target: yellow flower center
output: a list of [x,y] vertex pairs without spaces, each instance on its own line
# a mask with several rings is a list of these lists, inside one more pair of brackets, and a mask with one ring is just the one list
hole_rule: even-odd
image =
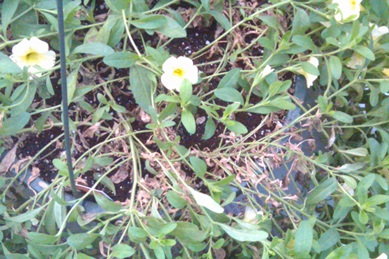
[[24,59],[27,64],[31,66],[38,64],[39,64],[42,59],[42,55],[36,52],[32,51],[30,52],[29,53],[25,55]]
[[178,68],[174,70],[173,73],[174,75],[179,77],[183,77],[184,73],[184,70],[180,68]]
[[356,9],[357,7],[357,1],[355,0],[351,0],[350,3],[351,3],[351,7],[352,9]]

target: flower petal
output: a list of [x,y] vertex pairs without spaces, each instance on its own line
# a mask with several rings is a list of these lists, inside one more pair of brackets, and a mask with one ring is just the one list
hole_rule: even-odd
[[30,45],[28,40],[24,38],[23,40],[14,46],[13,45],[12,52],[14,57],[17,56],[23,56],[29,53],[30,49]]
[[43,54],[49,51],[49,45],[45,42],[36,37],[32,37],[30,40],[29,45],[30,43],[30,47],[34,52],[38,53],[42,53]]
[[168,58],[164,63],[162,67],[162,70],[166,73],[172,73],[172,71],[174,71],[177,67],[177,58],[176,58],[172,56],[173,57]]

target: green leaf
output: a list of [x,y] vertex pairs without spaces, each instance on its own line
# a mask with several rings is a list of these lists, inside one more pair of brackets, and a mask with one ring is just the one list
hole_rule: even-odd
[[153,103],[152,100],[152,94],[154,91],[154,82],[150,79],[154,77],[154,76],[150,71],[137,65],[130,68],[130,88],[138,105],[147,113],[150,105],[151,107]]
[[309,257],[309,255],[313,242],[313,228],[310,222],[306,220],[305,220],[300,223],[300,224],[296,232],[294,246],[295,251],[296,255],[296,258],[305,258]]
[[75,92],[77,87],[78,78],[78,74],[80,66],[77,66],[67,77],[67,82],[68,100],[68,104],[70,104],[72,102],[74,95]]
[[229,21],[223,14],[223,13],[213,10],[211,10],[209,11],[204,13],[204,14],[208,14],[212,15],[221,26],[227,31],[231,28],[231,25]]
[[[7,28],[10,22],[16,11],[19,4],[20,0],[4,0],[4,1],[2,4],[1,13],[2,29],[3,35],[7,35]],[[0,65],[1,63],[3,61],[0,61]],[[0,71],[3,71],[1,68]]]
[[77,47],[73,50],[73,54],[77,54],[78,53],[95,55],[100,56],[106,56],[114,53],[114,50],[109,46],[105,44],[98,42],[89,42],[91,43],[86,43],[81,45]]
[[319,244],[322,251],[324,251],[330,248],[336,244],[340,239],[340,237],[339,232],[335,229],[337,228],[331,228],[321,235],[319,240],[317,241]]
[[165,16],[166,21],[167,19],[167,24],[164,26],[157,29],[156,30],[156,31],[161,33],[166,36],[172,38],[183,38],[187,36],[187,34],[184,28],[179,25],[174,19],[167,16]]
[[131,1],[132,0],[105,0],[105,2],[109,8],[116,12],[121,14],[122,12],[122,10],[129,10],[130,5]]
[[305,72],[309,73],[309,74],[318,76],[320,75],[320,71],[312,64],[308,62],[303,62],[302,61],[301,66]]
[[31,117],[29,113],[25,112],[22,112],[18,114],[9,118],[8,118],[2,122],[2,127],[0,127],[0,135],[6,136],[13,135],[19,131],[19,130],[23,129],[25,125],[29,122],[30,118]]
[[117,258],[128,258],[135,254],[136,250],[130,246],[125,244],[118,244],[113,247],[113,248],[111,256]]
[[388,93],[389,93],[389,80],[384,80],[386,81],[382,81],[380,84],[380,89],[381,93],[385,94]]
[[111,66],[117,68],[127,68],[133,66],[139,58],[137,55],[131,52],[127,51],[122,51],[124,52],[118,52],[110,54],[104,57],[103,62],[109,66]]
[[335,177],[331,177],[323,182],[318,186],[314,188],[308,196],[307,200],[307,204],[309,205],[313,205],[318,203],[324,200],[328,197],[334,192],[336,191],[338,185],[336,180]]
[[228,125],[226,125],[229,130],[233,132],[237,135],[246,134],[248,131],[248,129],[241,123],[237,121],[228,121],[231,122],[226,124]]
[[233,68],[235,69],[230,70],[221,80],[218,85],[217,88],[230,87],[235,88],[237,84],[240,77],[240,73],[241,69],[237,68]]
[[357,148],[353,149],[345,150],[340,150],[340,152],[351,155],[360,157],[364,157],[368,155],[368,150],[365,148]]
[[337,111],[331,111],[330,114],[332,117],[340,121],[340,122],[347,123],[352,123],[353,121],[353,117],[343,112]]
[[375,60],[375,56],[373,52],[368,48],[364,46],[360,45],[353,47],[353,50],[357,52],[366,58],[370,60]]
[[131,24],[138,28],[148,30],[152,30],[163,27],[164,26],[168,23],[167,22],[166,16],[160,15],[150,15],[143,17],[140,19],[131,21]]
[[338,57],[334,56],[331,56],[329,60],[329,65],[331,73],[333,78],[337,80],[340,79],[340,78],[342,74],[342,65],[341,61]]
[[188,133],[193,134],[196,132],[196,124],[195,119],[192,113],[188,110],[184,109],[182,112],[181,116],[181,120],[185,128],[188,132]]
[[78,250],[82,249],[88,246],[93,243],[93,241],[100,235],[93,233],[81,233],[79,234],[74,234],[69,236],[67,240],[67,244],[72,248]]
[[128,230],[128,235],[131,241],[138,243],[142,243],[142,242],[146,241],[147,237],[148,237],[148,233],[142,228],[136,227],[129,227]]
[[242,96],[240,92],[233,88],[227,87],[222,88],[216,89],[215,93],[214,91],[215,96],[224,101],[229,102],[237,102],[243,105],[244,101]]
[[2,74],[11,73],[9,74],[14,74],[21,73],[22,71],[22,69],[7,56],[0,52],[0,73]]
[[303,34],[309,29],[310,25],[310,21],[309,16],[303,9],[299,8],[295,8],[296,10],[292,25],[292,35],[301,35]]
[[186,103],[191,99],[192,95],[192,90],[193,92],[192,85],[186,78],[182,83],[180,88],[180,92],[179,94],[182,101],[182,102]]
[[112,212],[117,212],[121,210],[122,206],[119,204],[112,201],[108,199],[103,195],[99,193],[95,192],[94,191],[94,196],[96,201],[98,205],[102,207],[104,210]]
[[207,166],[205,162],[201,159],[196,157],[191,156],[189,159],[192,166],[197,176],[202,177],[206,174],[207,170]]
[[183,209],[186,205],[187,204],[186,200],[181,197],[180,195],[175,192],[170,190],[170,191],[167,192],[166,197],[169,203],[175,208],[179,209]]
[[68,168],[66,163],[59,159],[53,159],[52,164],[53,162],[54,167],[59,170],[59,174],[62,175],[68,175]]
[[202,137],[203,140],[206,140],[212,137],[214,134],[216,130],[216,126],[212,118],[209,117],[207,120],[205,127],[204,133]]
[[384,195],[378,194],[379,195],[375,195],[371,197],[370,197],[366,203],[366,204],[370,206],[374,206],[389,202],[389,197],[388,195]]
[[58,237],[57,237],[53,235],[49,235],[41,233],[35,232],[29,232],[27,235],[27,236],[31,243],[37,244],[48,245],[52,244],[58,240]]
[[250,229],[240,229],[234,228],[224,224],[218,224],[226,233],[234,239],[243,242],[262,242],[266,240],[268,236],[268,233],[264,231],[260,230]]
[[310,37],[303,35],[296,35],[292,37],[292,42],[306,49],[312,50],[316,48],[315,44],[314,44],[312,39]]
[[26,221],[34,219],[40,212],[43,208],[46,208],[43,206],[32,210],[30,210],[26,212],[13,217],[4,216],[4,217],[7,221],[16,222],[14,223],[19,223],[26,222]]

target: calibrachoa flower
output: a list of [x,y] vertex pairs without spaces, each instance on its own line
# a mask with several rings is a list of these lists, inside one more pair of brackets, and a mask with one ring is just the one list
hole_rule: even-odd
[[385,34],[389,33],[389,28],[386,26],[381,26],[379,27],[375,24],[371,23],[368,25],[373,28],[372,33],[372,37],[375,42],[379,37],[380,37]]
[[264,78],[275,70],[272,68],[270,67],[272,66],[267,65],[266,66],[260,74],[260,77],[263,78]]
[[355,69],[361,68],[364,64],[366,59],[363,56],[356,52],[354,52],[350,59],[346,64],[346,66],[350,68]]
[[384,68],[382,71],[382,72],[385,76],[389,77],[389,68]]
[[180,91],[181,83],[186,79],[193,84],[197,83],[198,79],[198,68],[194,65],[192,60],[186,57],[181,56],[177,58],[173,57],[168,58],[164,63],[162,67],[164,73],[161,78],[161,81],[164,86],[169,89],[172,90]]
[[[306,83],[308,88],[310,88],[313,84],[313,83],[317,78],[318,76],[308,73],[304,70],[302,68],[296,71],[297,72],[302,75],[306,78]],[[316,67],[317,68],[319,64],[319,62],[317,58],[315,57],[309,57],[311,58],[307,61]]]
[[56,55],[54,51],[49,50],[49,45],[45,42],[41,40],[36,37],[32,37],[30,40],[24,39],[19,43],[12,48],[12,55],[9,57],[21,68],[28,67],[28,72],[37,76],[41,76],[40,69],[49,69],[53,67],[55,63],[55,59]]
[[337,13],[336,11],[335,18],[340,23],[352,21],[358,19],[360,14],[360,8],[361,10],[360,4],[363,0],[333,0],[332,3],[334,3],[338,4]]

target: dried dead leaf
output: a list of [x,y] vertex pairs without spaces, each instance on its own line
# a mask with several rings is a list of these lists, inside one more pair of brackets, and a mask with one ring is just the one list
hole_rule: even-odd
[[30,183],[36,179],[40,176],[40,170],[39,168],[34,166],[33,168],[32,166],[31,174],[29,178],[27,180],[27,185],[29,189],[30,189],[36,194],[35,190],[30,186]]
[[129,174],[129,170],[128,166],[124,165],[125,166],[121,166],[115,174],[110,177],[110,178],[114,184],[117,184],[122,182],[127,179]]
[[1,162],[0,165],[0,173],[3,173],[8,171],[14,162],[16,158],[16,152],[18,147],[18,143],[16,143],[14,147],[9,151],[8,152]]
[[84,131],[82,134],[85,138],[93,138],[96,131],[98,131],[100,127],[102,122],[98,122],[96,123]]

